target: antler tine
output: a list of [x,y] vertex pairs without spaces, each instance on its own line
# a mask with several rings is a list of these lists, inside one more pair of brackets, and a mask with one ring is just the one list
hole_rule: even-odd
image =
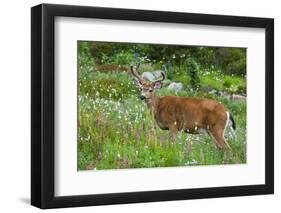
[[[140,76],[134,68],[134,67],[135,66],[131,65],[131,72],[133,75],[134,76],[138,79],[141,80],[141,77]],[[138,63],[137,68],[138,70],[139,65]]]
[[140,65],[140,61],[138,64],[137,62],[136,69],[137,70],[138,70]]
[[164,73],[165,72],[161,72],[162,79],[159,79],[153,82],[153,83],[160,82],[166,79],[166,77]]

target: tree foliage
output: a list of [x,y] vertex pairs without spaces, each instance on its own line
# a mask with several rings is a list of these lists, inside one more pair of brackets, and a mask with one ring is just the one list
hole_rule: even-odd
[[[81,41],[77,43],[79,52],[93,58],[97,68],[102,71],[104,67],[119,68],[115,70],[129,70],[128,66],[136,63],[147,64],[156,69],[160,69],[164,65],[166,65],[168,71],[167,76],[169,80],[179,80],[183,82],[186,81],[186,85],[190,86],[195,89],[199,89],[203,80],[201,76],[206,76],[208,73],[217,72],[223,77],[225,75],[245,77],[246,73],[246,48],[220,47],[208,47],[176,45],[141,44],[108,42],[93,42]],[[245,91],[245,86],[238,85],[236,90]],[[232,82],[224,82],[224,87],[231,87]]]
[[123,65],[131,64],[139,60],[143,60],[143,62],[148,62],[156,64],[163,64],[171,63],[176,68],[180,68],[190,61],[190,58],[203,68],[206,69],[210,69],[214,68],[219,69],[225,74],[244,75],[246,74],[246,48],[212,47],[183,46],[171,45],[162,45],[140,44],[122,43],[100,42],[81,42],[80,49],[88,51],[88,48],[98,64],[105,63],[115,63]]

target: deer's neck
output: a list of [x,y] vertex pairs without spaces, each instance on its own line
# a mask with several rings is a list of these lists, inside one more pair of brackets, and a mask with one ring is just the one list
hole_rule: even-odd
[[154,115],[155,114],[157,113],[157,109],[159,101],[159,97],[154,93],[151,97],[151,98],[146,100],[146,103],[148,107],[151,111]]

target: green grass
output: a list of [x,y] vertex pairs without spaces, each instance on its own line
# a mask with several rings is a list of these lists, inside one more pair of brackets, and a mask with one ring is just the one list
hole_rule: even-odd
[[[85,55],[79,55],[79,108],[78,147],[78,170],[133,168],[184,166],[206,165],[229,164],[235,164],[246,163],[246,102],[232,102],[225,98],[212,95],[210,97],[216,99],[227,107],[233,115],[237,125],[237,131],[234,133],[229,126],[226,131],[226,136],[232,150],[222,151],[217,149],[208,134],[195,135],[191,135],[181,132],[177,135],[176,143],[171,142],[170,132],[159,129],[144,103],[138,99],[139,94],[139,90],[135,85],[131,77],[126,72],[113,72],[103,73],[96,71],[94,62]],[[213,85],[219,90],[225,89],[225,78],[232,84],[238,84],[245,85],[245,80],[240,77],[222,76],[214,72],[202,77],[203,85]],[[168,95],[209,97],[209,94],[198,93],[186,90],[176,93],[164,88],[158,91],[158,95]],[[188,83],[187,77],[185,82]]]

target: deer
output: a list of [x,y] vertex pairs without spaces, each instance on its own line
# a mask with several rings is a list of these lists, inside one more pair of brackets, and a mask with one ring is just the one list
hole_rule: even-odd
[[140,99],[145,102],[148,108],[151,112],[159,128],[163,130],[168,130],[173,134],[174,140],[179,130],[189,134],[198,134],[203,132],[207,132],[214,142],[217,148],[221,150],[231,150],[231,147],[225,139],[225,131],[230,119],[231,121],[233,130],[236,130],[236,125],[233,117],[224,105],[212,99],[191,97],[169,96],[159,97],[155,91],[163,87],[163,82],[166,78],[165,71],[161,72],[161,78],[152,82],[150,82],[142,78],[138,72],[139,64],[136,66],[131,65],[131,73],[137,85],[141,90]]

